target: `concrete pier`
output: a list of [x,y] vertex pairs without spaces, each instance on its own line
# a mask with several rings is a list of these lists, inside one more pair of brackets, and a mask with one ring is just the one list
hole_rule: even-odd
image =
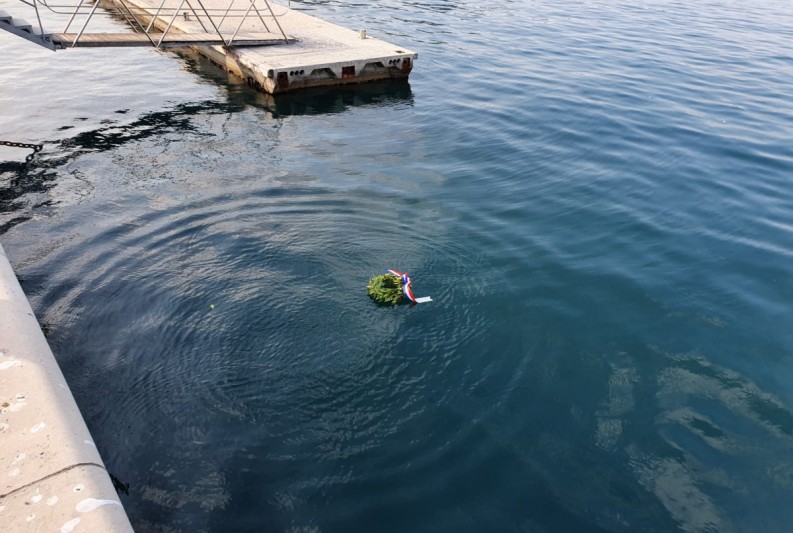
[[132,532],[131,526],[107,472],[64,378],[3,250],[0,245],[0,530],[7,533],[40,531],[81,532]]
[[[303,88],[392,79],[408,78],[418,54],[407,49],[367,35],[366,31],[347,29],[286,7],[273,4],[273,15],[264,15],[263,19],[273,32],[277,21],[291,42],[267,46],[239,47],[208,46],[195,49],[221,67],[243,78],[251,85],[270,94],[276,94]],[[210,19],[199,21],[194,16],[187,19],[177,16],[170,31],[197,33],[204,31],[202,27],[210,25]],[[159,4],[158,0],[127,0],[136,8],[136,14],[148,22],[156,14]],[[243,9],[250,4],[250,0],[234,0],[229,7],[229,0],[204,0],[204,4],[209,12],[221,12],[226,9]],[[251,19],[243,24],[239,31],[250,32],[260,31],[258,19]],[[158,16],[153,25],[164,31],[171,20]]]

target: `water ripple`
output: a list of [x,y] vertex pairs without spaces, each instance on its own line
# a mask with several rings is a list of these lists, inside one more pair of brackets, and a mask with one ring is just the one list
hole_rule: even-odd
[[[131,484],[124,503],[137,529],[276,531],[634,531],[783,530],[791,519],[793,412],[789,260],[793,248],[791,114],[790,14],[775,0],[748,5],[712,0],[692,4],[663,0],[627,5],[602,0],[500,3],[379,1],[373,4],[317,0],[293,6],[420,51],[410,84],[322,91],[278,100],[257,93],[193,55],[134,51],[124,54],[69,55],[51,65],[34,53],[20,52],[31,68],[0,67],[4,90],[12,99],[5,132],[22,140],[46,139],[46,148],[31,165],[0,164],[0,232],[109,469]],[[381,308],[365,297],[366,280],[388,267],[410,272],[416,294],[433,296],[432,304]]]

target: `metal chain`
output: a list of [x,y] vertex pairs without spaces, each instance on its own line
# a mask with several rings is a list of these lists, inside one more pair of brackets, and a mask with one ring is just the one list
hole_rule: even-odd
[[33,153],[29,154],[26,158],[26,162],[31,162],[35,155],[43,149],[43,145],[39,144],[22,143],[18,142],[4,141],[0,141],[0,145],[12,147],[23,148],[28,148],[33,150]]

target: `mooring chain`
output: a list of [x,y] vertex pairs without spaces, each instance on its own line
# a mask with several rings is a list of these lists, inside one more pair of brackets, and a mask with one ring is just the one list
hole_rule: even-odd
[[26,158],[26,162],[30,162],[38,152],[39,152],[43,149],[43,145],[39,144],[22,143],[18,142],[4,141],[0,141],[0,145],[12,147],[33,149],[33,153],[29,154]]

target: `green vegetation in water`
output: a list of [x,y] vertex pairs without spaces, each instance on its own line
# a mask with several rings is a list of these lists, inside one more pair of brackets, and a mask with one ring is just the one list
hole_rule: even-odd
[[402,282],[400,277],[389,273],[374,276],[370,279],[367,288],[367,293],[377,303],[388,305],[395,305],[401,303],[403,299]]

